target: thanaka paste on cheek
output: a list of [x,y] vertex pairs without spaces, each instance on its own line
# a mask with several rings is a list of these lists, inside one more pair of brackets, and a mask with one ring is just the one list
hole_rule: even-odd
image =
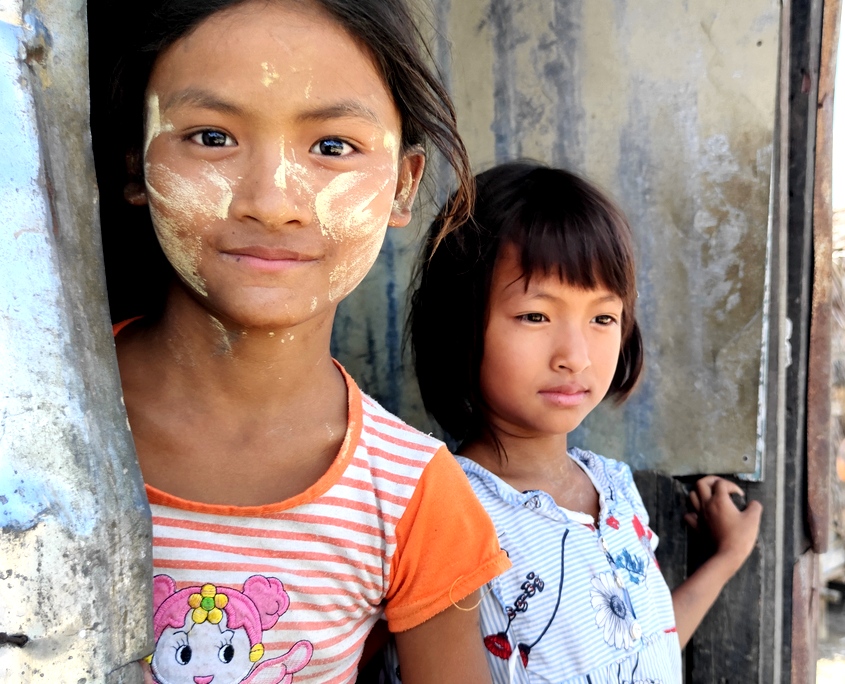
[[151,215],[156,232],[165,254],[173,267],[192,288],[203,296],[207,296],[205,282],[199,273],[203,242],[201,234],[197,233],[198,223],[209,222],[227,217],[233,196],[232,190],[227,180],[210,165],[202,169],[199,179],[190,179],[174,172],[163,164],[146,164],[145,177]]
[[366,189],[366,182],[373,174],[357,171],[340,174],[334,178],[315,196],[315,212],[323,234],[336,241],[362,238],[375,231],[383,230],[387,224],[387,216],[374,215],[372,204],[386,188],[391,179],[386,177],[376,189]]
[[378,256],[387,227],[386,223],[382,230],[370,233],[358,247],[356,256],[351,258],[335,267],[330,274],[329,302],[333,302],[343,297],[354,289],[364,278],[369,271]]
[[330,274],[328,299],[333,302],[345,296],[360,283],[377,258],[389,220],[389,207],[378,207],[377,199],[384,197],[384,191],[393,180],[390,174],[386,174],[377,187],[372,189],[367,180],[373,178],[372,173],[348,172],[337,176],[315,197],[315,212],[323,234],[333,240],[340,242],[356,242],[355,249],[350,251],[351,255],[343,262],[335,266]]

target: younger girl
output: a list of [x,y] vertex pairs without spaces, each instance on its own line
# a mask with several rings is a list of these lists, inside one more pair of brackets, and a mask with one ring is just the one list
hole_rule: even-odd
[[[412,682],[489,682],[475,614],[453,606],[509,566],[491,524],[454,460],[439,442],[403,424],[362,393],[328,353],[336,305],[361,281],[378,254],[387,226],[406,226],[424,165],[423,145],[428,138],[450,158],[463,182],[458,216],[468,211],[467,164],[448,99],[422,59],[409,13],[401,0],[167,0],[155,9],[139,50],[124,61],[119,82],[123,116],[115,116],[112,137],[99,139],[98,150],[128,144],[119,155],[129,163],[125,197],[142,208],[168,265],[166,285],[127,305],[118,287],[111,292],[114,309],[134,318],[117,326],[116,343],[126,405],[153,514],[154,637],[151,674],[159,684],[322,684],[354,681],[366,635],[382,613],[396,637],[403,669]],[[104,213],[107,237],[130,228]],[[100,165],[104,191],[117,174]]]
[[491,583],[482,603],[482,636],[495,682],[600,682],[681,682],[680,650],[722,588],[753,550],[762,508],[754,501],[741,514],[729,496],[742,491],[730,482],[714,477],[701,479],[691,502],[709,525],[719,551],[671,596],[653,557],[657,541],[627,465],[566,444],[568,434],[607,396],[620,403],[634,388],[642,366],[641,338],[635,315],[636,285],[629,227],[620,212],[594,186],[566,172],[528,163],[507,163],[478,176],[475,218],[442,238],[443,218],[432,225],[410,318],[415,364],[425,405],[443,427],[462,442],[459,460],[477,495],[493,519],[514,567]]

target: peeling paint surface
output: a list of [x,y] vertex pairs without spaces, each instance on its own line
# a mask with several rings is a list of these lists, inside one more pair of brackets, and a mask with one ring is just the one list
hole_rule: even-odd
[[[0,324],[0,554],[0,575],[3,579],[0,631],[30,637],[25,647],[0,646],[0,682],[142,682],[136,661],[152,648],[148,607],[138,607],[137,597],[150,594],[151,568],[149,512],[123,409],[106,302],[91,152],[85,136],[66,133],[88,129],[86,52],[85,3],[44,0],[18,23],[9,22],[10,5],[0,11],[0,145],[5,152],[0,157]],[[44,48],[36,64],[21,59],[33,44]]]
[[[637,391],[620,410],[601,406],[570,440],[642,468],[656,468],[673,474],[754,472],[758,453],[757,422],[764,319],[765,271],[781,4],[768,0],[733,3],[711,0],[624,3],[614,0],[574,3],[563,0],[435,0],[432,4],[438,34],[430,37],[456,104],[459,126],[477,172],[509,158],[527,157],[580,172],[606,189],[627,213],[637,237],[639,317],[646,341],[646,374]],[[435,428],[422,409],[408,359],[402,359],[400,344],[405,312],[405,295],[419,240],[435,208],[431,204],[417,211],[411,228],[390,232],[374,270],[339,309],[333,350],[364,388],[411,423],[425,429]],[[440,187],[449,180],[442,168],[430,163]]]

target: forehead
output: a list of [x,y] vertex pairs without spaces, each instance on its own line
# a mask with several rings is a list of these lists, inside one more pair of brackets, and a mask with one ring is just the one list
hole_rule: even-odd
[[622,303],[622,298],[599,281],[594,288],[587,289],[581,286],[569,284],[560,278],[556,272],[548,274],[538,271],[528,274],[524,274],[519,249],[512,244],[504,244],[501,248],[495,264],[491,284],[490,300],[507,301],[512,299],[537,298],[551,300],[565,298],[567,292],[576,291],[582,293],[590,291],[594,293],[591,299],[598,299],[602,301]]
[[158,94],[163,106],[167,107],[167,94],[194,89],[212,90],[226,95],[226,99],[256,105],[263,104],[280,112],[296,106],[321,106],[336,101],[358,100],[385,119],[398,121],[398,115],[392,98],[370,54],[332,17],[310,4],[265,0],[251,0],[213,14],[163,52],[156,60],[147,89]]

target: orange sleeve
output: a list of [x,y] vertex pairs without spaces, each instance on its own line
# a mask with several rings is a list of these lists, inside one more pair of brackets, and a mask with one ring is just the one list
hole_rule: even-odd
[[509,568],[511,564],[505,552],[501,550],[493,523],[473,492],[468,480],[457,462],[444,446],[435,455],[426,467],[406,510],[396,528],[397,547],[391,566],[390,584],[386,597],[385,615],[390,631],[399,632],[416,627],[474,591]]

